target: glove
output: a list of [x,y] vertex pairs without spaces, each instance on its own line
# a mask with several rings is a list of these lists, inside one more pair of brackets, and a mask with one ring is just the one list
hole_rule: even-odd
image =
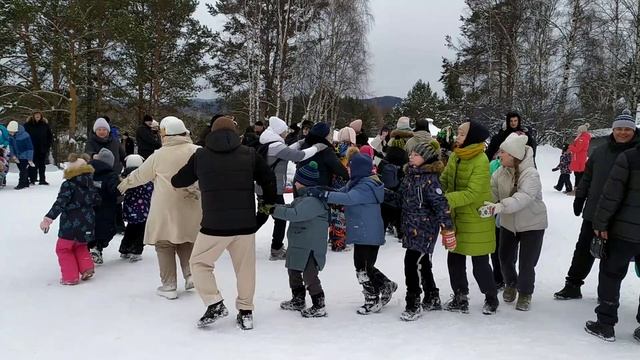
[[503,209],[503,205],[499,203],[484,202],[485,205],[481,207],[478,209],[478,213],[481,218],[488,218],[500,213],[501,213]]
[[28,161],[28,165],[31,167],[35,167],[35,163],[34,165],[33,161]]
[[53,222],[53,220],[45,216],[40,224],[40,228],[45,234],[48,233],[50,226]]
[[573,204],[573,208],[575,216],[580,216],[583,210],[584,204],[586,200],[586,198],[575,197]]
[[442,243],[445,248],[450,251],[455,249],[457,245],[457,240],[455,234],[455,232],[450,230],[442,230],[441,234],[442,238]]
[[320,152],[326,149],[327,147],[327,145],[323,143],[319,143],[312,145],[316,148],[317,152]]
[[258,212],[263,214],[265,215],[269,215],[273,214],[275,207],[275,205],[273,204],[263,204],[259,206],[258,211]]
[[321,188],[317,187],[311,187],[307,189],[307,195],[313,197],[315,197],[322,200],[326,200],[328,197],[329,191],[327,191]]
[[555,172],[559,170],[559,168],[557,167],[555,168],[554,169],[553,167],[552,172]]

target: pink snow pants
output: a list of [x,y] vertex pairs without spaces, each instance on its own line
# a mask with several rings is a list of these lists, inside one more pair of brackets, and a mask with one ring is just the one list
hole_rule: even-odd
[[94,265],[86,244],[71,240],[59,238],[56,245],[56,252],[61,270],[62,276],[62,280],[65,282],[78,282],[81,274],[89,270],[94,270]]

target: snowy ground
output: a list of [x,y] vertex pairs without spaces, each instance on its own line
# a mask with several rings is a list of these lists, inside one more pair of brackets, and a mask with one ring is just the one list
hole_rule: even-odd
[[[301,357],[308,359],[363,359],[368,358],[427,359],[533,359],[543,357],[549,359],[636,359],[640,346],[632,337],[638,303],[639,280],[632,271],[623,284],[616,343],[606,343],[584,333],[584,322],[595,317],[597,270],[593,271],[583,290],[584,300],[563,302],[553,300],[552,294],[562,287],[581,221],[572,215],[571,198],[552,190],[558,175],[549,170],[557,164],[559,151],[540,147],[538,163],[541,168],[550,221],[538,270],[537,286],[530,313],[516,312],[512,305],[501,304],[497,316],[482,316],[481,309],[483,299],[469,271],[471,292],[471,315],[442,312],[428,313],[414,323],[404,323],[398,317],[404,305],[403,249],[391,236],[380,252],[378,267],[401,285],[393,300],[381,313],[363,317],[354,312],[363,300],[352,266],[352,253],[329,253],[327,265],[321,276],[326,294],[329,316],[322,319],[304,319],[298,313],[280,311],[279,302],[290,296],[284,262],[268,262],[271,222],[258,233],[255,331],[242,332],[235,327],[234,312],[208,330],[199,330],[194,325],[205,309],[195,292],[180,293],[180,299],[169,301],[154,295],[159,279],[154,248],[145,248],[144,261],[134,264],[121,261],[117,253],[120,237],[115,238],[105,254],[105,264],[98,268],[94,279],[73,288],[58,285],[59,270],[54,250],[58,224],[45,236],[38,228],[39,221],[52,204],[61,181],[61,172],[50,173],[51,187],[40,186],[19,192],[11,189],[17,181],[16,174],[9,174],[9,187],[0,191],[2,208],[0,266],[0,359],[168,359],[205,357],[215,359],[231,358],[282,359]],[[235,279],[229,257],[225,255],[216,266],[216,274],[228,306],[232,311],[235,295]],[[444,302],[450,293],[444,250],[439,245],[434,255],[434,272]]]

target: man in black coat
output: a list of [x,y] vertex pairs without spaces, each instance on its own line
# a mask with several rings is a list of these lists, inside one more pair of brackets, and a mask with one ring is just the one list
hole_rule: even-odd
[[143,119],[143,123],[139,126],[136,132],[136,142],[138,145],[138,154],[144,158],[148,158],[155,150],[160,148],[162,145],[160,137],[158,133],[152,129],[153,118],[149,115],[145,114]]
[[194,284],[207,308],[197,326],[204,327],[227,315],[228,311],[223,303],[223,299],[218,289],[213,271],[215,263],[226,249],[230,254],[236,275],[238,296],[236,300],[236,306],[238,310],[237,322],[241,329],[246,330],[253,328],[252,310],[254,309],[253,298],[255,290],[255,234],[257,227],[255,205],[254,180],[262,189],[265,206],[259,210],[269,214],[276,201],[276,179],[274,173],[263,158],[252,148],[242,145],[232,118],[225,116],[214,121],[211,134],[207,135],[205,147],[197,150],[184,167],[177,172],[172,179],[172,185],[177,188],[187,187],[198,181],[201,193],[203,217],[201,223],[201,228],[195,242],[190,262]]
[[[609,174],[600,200],[596,209],[593,225],[594,233],[605,241],[605,253],[601,261],[598,286],[598,294],[599,304],[596,308],[597,321],[587,321],[585,328],[587,332],[608,341],[615,341],[614,325],[618,322],[618,312],[621,282],[628,272],[631,259],[640,255],[640,145],[622,153],[617,159]],[[640,326],[635,331],[636,340],[640,341]],[[640,323],[640,305],[635,319]]]
[[48,155],[53,143],[53,134],[46,118],[44,118],[41,112],[35,112],[27,121],[24,127],[26,132],[30,135],[32,142],[34,151],[33,156],[33,162],[35,166],[28,169],[30,182],[33,186],[39,178],[39,185],[49,185],[46,181],[45,173]]
[[590,244],[593,237],[593,226],[594,216],[608,176],[617,157],[623,152],[636,146],[639,140],[634,122],[628,119],[624,120],[619,116],[613,123],[613,132],[606,143],[596,148],[588,159],[583,177],[581,181],[581,186],[577,188],[573,206],[575,215],[579,217],[582,213],[583,220],[580,232],[564,288],[553,295],[557,300],[581,299],[582,295],[580,289],[591,270],[595,259],[590,253]]
[[498,152],[500,146],[510,134],[515,132],[527,135],[528,138],[527,145],[533,149],[535,159],[537,144],[533,132],[522,124],[521,116],[516,112],[511,112],[506,114],[506,120],[502,127],[498,132],[498,133],[491,138],[490,143],[485,153],[491,162]]
[[319,177],[319,186],[331,186],[333,177],[337,176],[348,181],[349,177],[347,169],[341,163],[336,153],[335,148],[327,139],[331,128],[325,123],[317,123],[311,128],[304,141],[300,142],[300,149],[304,150],[316,144],[326,144],[327,148],[317,153],[313,156],[296,164],[298,169],[314,160],[318,165]]

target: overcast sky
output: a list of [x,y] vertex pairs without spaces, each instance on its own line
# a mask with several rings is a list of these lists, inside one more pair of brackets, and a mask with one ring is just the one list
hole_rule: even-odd
[[[430,82],[434,88],[440,92],[442,88],[438,81],[441,69],[442,57],[451,57],[452,53],[445,47],[445,35],[458,36],[460,23],[459,18],[465,6],[463,0],[371,0],[370,5],[374,20],[369,36],[369,45],[372,69],[370,76],[368,92],[370,96],[379,96],[390,95],[404,97],[414,83],[419,79]],[[224,19],[220,18],[216,19],[207,13],[206,3],[216,3],[212,0],[201,1],[195,15],[197,19],[214,30],[219,30]],[[198,97],[211,97],[213,93],[209,90],[202,93]]]

